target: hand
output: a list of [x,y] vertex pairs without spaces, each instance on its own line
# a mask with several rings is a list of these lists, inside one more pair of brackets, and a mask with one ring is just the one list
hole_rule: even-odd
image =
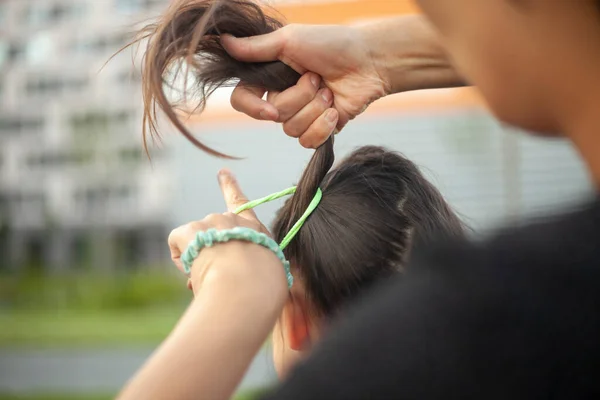
[[365,110],[370,103],[386,95],[411,90],[460,86],[465,84],[449,60],[436,33],[426,19],[418,14],[397,17],[353,27],[338,26],[289,25],[270,34],[246,38],[222,37],[222,44],[232,56],[242,61],[255,62],[280,60],[303,75],[297,85],[281,93],[268,93],[266,101],[262,100],[265,90],[240,83],[233,92],[231,102],[235,109],[257,119],[281,122],[287,135],[297,138],[304,147],[315,148],[322,144],[334,130],[340,130],[352,119]]
[[231,103],[235,109],[257,119],[281,122],[287,135],[298,139],[301,145],[308,148],[317,148],[336,130],[341,130],[348,122],[359,114],[372,102],[388,93],[389,89],[379,72],[371,55],[370,46],[363,31],[354,27],[337,26],[287,25],[281,29],[266,35],[238,39],[227,35],[222,38],[223,45],[232,56],[243,61],[256,62],[280,60],[304,75],[295,86],[281,93],[269,92],[266,101],[262,100],[265,91],[259,88],[246,86],[242,81],[233,92]]
[[[284,270],[279,259],[270,251],[258,245],[241,241],[232,241],[227,243],[220,243],[210,248],[203,249],[194,262],[188,282],[188,288],[197,293],[205,280],[208,272],[216,267],[222,270],[233,270],[234,275],[241,277],[245,275],[252,275],[252,279],[272,289],[279,286],[287,290],[287,284]],[[258,219],[253,210],[247,210],[237,215],[231,212],[248,201],[231,172],[227,170],[221,170],[218,176],[220,186],[229,212],[222,214],[210,214],[202,220],[188,223],[173,230],[169,236],[168,241],[172,260],[180,271],[184,271],[180,258],[182,254],[198,232],[213,228],[221,230],[237,227],[246,227],[270,235],[267,229]]]

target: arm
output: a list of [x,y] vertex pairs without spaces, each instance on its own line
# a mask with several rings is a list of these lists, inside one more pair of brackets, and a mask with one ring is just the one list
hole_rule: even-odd
[[[195,297],[188,309],[169,336],[119,395],[119,400],[160,399],[180,400],[187,399],[228,399],[237,387],[251,362],[270,332],[282,310],[288,294],[285,272],[278,258],[268,250],[255,244],[238,241],[232,241],[203,249],[195,261],[191,270],[191,284]],[[211,228],[222,229],[244,226],[259,231],[266,231],[252,211],[248,210],[240,214],[212,215],[200,221],[190,223],[174,230],[169,237],[169,244],[174,262],[181,269],[180,256],[197,232]],[[224,173],[221,184],[229,209],[233,209],[246,201],[232,176]]]
[[232,94],[231,103],[235,109],[257,119],[266,119],[283,123],[284,132],[290,136],[297,138],[304,147],[316,148],[326,140],[334,129],[340,130],[350,121],[366,109],[369,104],[386,95],[412,90],[460,86],[465,83],[452,66],[436,32],[425,18],[419,15],[407,15],[354,26],[332,25],[328,26],[291,24],[269,34],[247,38],[223,37],[222,42],[227,51],[237,59],[250,62],[260,62],[280,60],[304,75],[296,85],[280,93],[268,93],[266,101],[262,99],[265,91],[260,88],[249,87],[242,82]]
[[[134,378],[130,381],[118,398],[122,400],[157,399],[228,399],[232,395],[254,357],[266,339],[282,309],[286,296],[285,290],[264,291],[264,282],[256,282],[257,270],[266,266],[257,264],[252,266],[212,265],[206,275],[201,290],[197,290],[195,299],[170,335]],[[281,263],[271,254],[265,255],[274,259],[266,259],[268,270]]]
[[413,90],[454,87],[464,86],[465,82],[452,65],[438,35],[426,18],[420,15],[409,15],[390,18],[357,26],[364,33],[371,49],[371,55],[384,82],[388,85],[386,94],[393,94]]

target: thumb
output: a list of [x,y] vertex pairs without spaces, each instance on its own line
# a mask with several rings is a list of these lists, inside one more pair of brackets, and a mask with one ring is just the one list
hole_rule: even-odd
[[229,34],[225,34],[221,36],[221,43],[225,49],[231,56],[240,61],[249,62],[265,62],[278,60],[284,48],[284,37],[280,29],[267,34],[243,38],[237,38]]

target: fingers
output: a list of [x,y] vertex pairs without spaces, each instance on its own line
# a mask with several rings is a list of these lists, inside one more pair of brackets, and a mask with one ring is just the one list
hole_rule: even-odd
[[243,82],[240,82],[233,91],[230,102],[233,108],[238,111],[246,114],[253,118],[260,120],[264,120],[275,121],[279,119],[279,113],[276,107],[264,100],[262,98],[265,92],[264,88],[249,86]]
[[[222,169],[218,174],[218,179],[221,190],[229,212],[233,212],[234,210],[248,202],[248,200],[242,191],[236,179],[230,171],[226,169]],[[245,218],[253,220],[259,220],[252,209],[241,212],[239,215]]]
[[330,89],[324,88],[317,92],[317,94],[311,102],[283,124],[284,131],[289,137],[300,138],[309,128],[333,103],[333,95]]
[[172,231],[169,235],[167,241],[171,256],[172,261],[181,272],[185,272],[180,258],[182,253],[185,249],[181,239],[183,238],[182,231],[184,228],[184,226],[180,226]]
[[333,132],[336,127],[337,122],[339,118],[339,114],[337,110],[330,108],[314,121],[310,126],[299,138],[299,143],[306,148],[317,148],[326,141]]
[[277,60],[283,50],[285,43],[285,32],[282,28],[271,33],[267,34],[244,38],[236,38],[231,35],[221,35],[221,43],[228,53],[233,57],[241,61],[250,62],[264,62]]
[[281,122],[285,122],[313,101],[320,87],[321,81],[320,76],[312,72],[308,72],[301,77],[297,84],[288,89],[269,98],[269,100],[273,106],[277,109],[279,114],[278,121]]

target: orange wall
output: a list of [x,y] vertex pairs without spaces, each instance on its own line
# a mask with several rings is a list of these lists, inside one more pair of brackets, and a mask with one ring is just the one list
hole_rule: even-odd
[[279,5],[275,4],[276,10],[285,16],[288,22],[293,23],[326,24],[336,24],[347,23],[359,19],[379,18],[392,15],[398,15],[419,12],[414,2],[410,0],[346,0],[342,1],[338,1],[309,4],[293,4],[287,5],[283,4]]

